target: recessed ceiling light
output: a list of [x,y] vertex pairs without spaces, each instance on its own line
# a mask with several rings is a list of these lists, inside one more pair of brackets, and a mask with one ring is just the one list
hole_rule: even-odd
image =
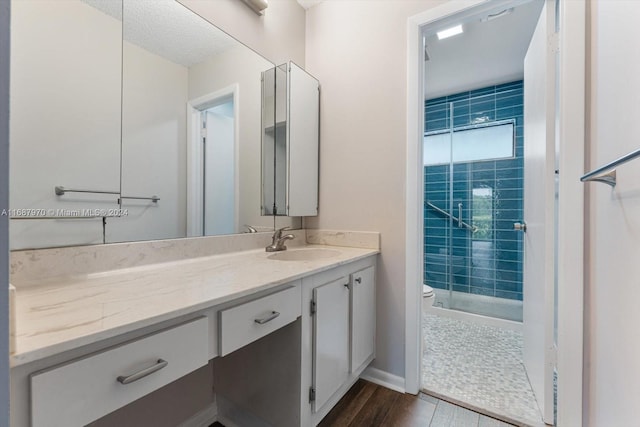
[[457,35],[463,33],[463,30],[462,25],[458,25],[453,27],[437,32],[438,39],[441,40]]

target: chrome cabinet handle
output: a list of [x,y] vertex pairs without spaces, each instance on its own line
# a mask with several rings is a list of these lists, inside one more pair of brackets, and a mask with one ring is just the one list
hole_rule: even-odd
[[273,320],[279,316],[280,314],[279,312],[273,311],[272,312],[269,316],[261,319],[255,319],[254,322],[260,324],[264,324]]
[[162,369],[168,365],[168,362],[162,359],[158,359],[155,365],[151,366],[131,375],[127,376],[118,376],[117,381],[124,385],[132,383],[138,380],[158,371]]
[[458,205],[458,228],[463,228],[463,220],[462,215],[463,209],[463,205],[464,204],[460,203]]
[[355,277],[355,282],[359,284],[362,282],[362,278],[361,277],[357,277],[356,279]]

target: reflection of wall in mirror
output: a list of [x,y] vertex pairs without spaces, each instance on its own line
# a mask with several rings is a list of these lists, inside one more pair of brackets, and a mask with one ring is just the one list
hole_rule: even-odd
[[273,227],[273,219],[266,217],[262,217],[260,210],[261,188],[261,72],[273,67],[271,63],[244,46],[240,45],[220,54],[205,62],[191,67],[189,71],[189,98],[194,99],[217,91],[234,84],[238,84],[239,90],[239,115],[238,119],[239,141],[238,155],[239,179],[239,216],[238,223],[242,228],[243,224],[257,225],[260,229]]
[[[52,188],[57,185],[112,191],[118,191],[120,184],[120,116],[121,22],[81,2],[13,1],[12,5],[11,100],[11,195],[10,208],[15,209],[61,209],[73,211],[80,209],[117,208],[117,196],[68,194],[57,198]],[[100,219],[88,220],[63,220],[11,221],[11,245],[13,249],[96,243],[102,243],[102,225]]]
[[116,242],[184,237],[186,233],[186,109],[188,82],[188,68],[125,41],[123,45],[124,52],[123,69],[122,153],[122,191],[124,195],[137,196],[159,195],[160,200],[157,204],[144,200],[123,200],[123,209],[127,209],[127,215],[121,218],[108,220],[107,230],[107,242]]

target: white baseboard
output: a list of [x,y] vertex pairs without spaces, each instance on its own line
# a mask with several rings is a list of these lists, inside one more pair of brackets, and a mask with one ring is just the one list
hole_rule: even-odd
[[360,379],[361,378],[389,389],[403,393],[405,393],[405,378],[397,376],[373,367],[367,367],[364,372],[360,375]]
[[208,406],[191,417],[180,424],[179,427],[207,427],[209,426],[218,420],[218,416],[217,405],[215,401]]

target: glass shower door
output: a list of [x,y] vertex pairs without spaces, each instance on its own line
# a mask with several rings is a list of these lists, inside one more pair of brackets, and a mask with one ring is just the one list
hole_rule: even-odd
[[470,97],[441,104],[439,110],[427,102],[427,116],[444,115],[441,128],[426,132],[424,142],[425,178],[425,282],[436,290],[435,306],[513,320],[522,320],[522,235],[513,231],[513,223],[522,220],[522,141],[518,139],[518,119],[511,117],[496,120],[496,109],[481,115],[470,113],[477,104],[495,103],[496,93],[474,98]]
[[450,104],[437,104],[432,107],[427,104],[427,115],[431,117],[437,117],[439,121],[438,129],[425,134],[423,154],[424,166],[424,272],[423,283],[433,288],[436,295],[434,306],[444,308],[450,308],[451,290],[451,271],[449,263],[453,221],[450,213],[452,209],[451,200],[452,133],[449,128]]

